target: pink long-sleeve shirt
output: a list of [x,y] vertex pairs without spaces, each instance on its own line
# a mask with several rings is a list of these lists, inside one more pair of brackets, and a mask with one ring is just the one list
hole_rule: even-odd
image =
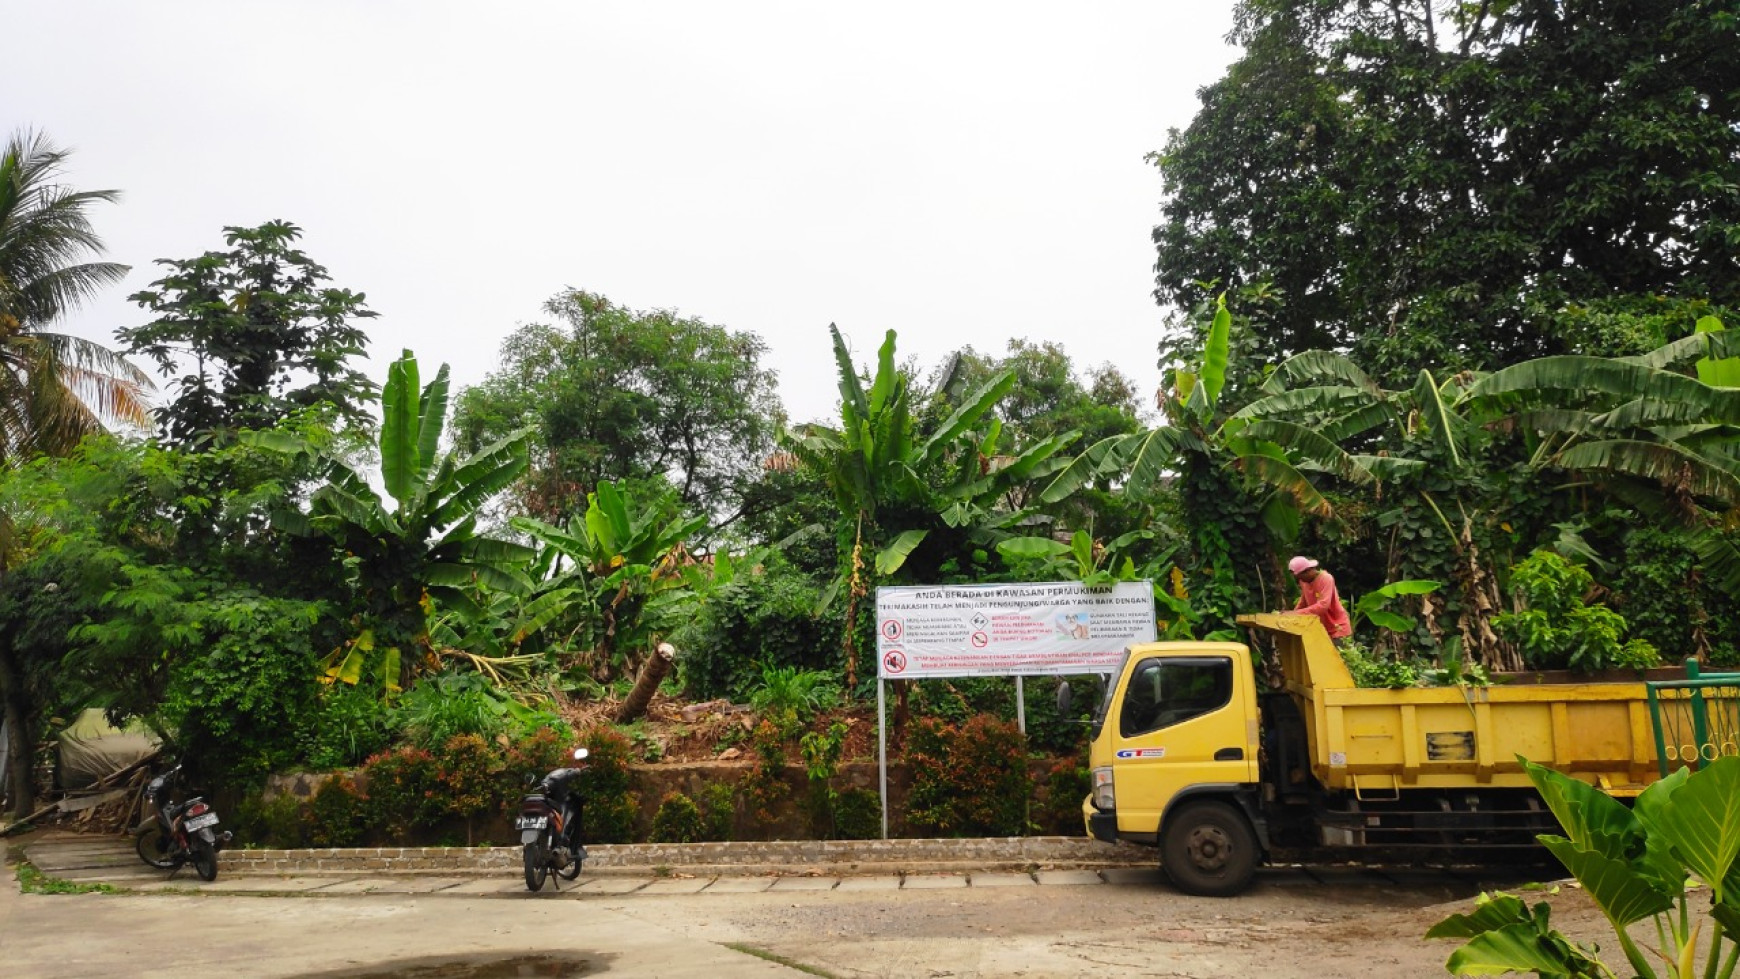
[[1316,615],[1322,622],[1330,638],[1337,639],[1351,635],[1351,622],[1341,603],[1332,574],[1319,570],[1318,574],[1310,581],[1298,579],[1301,590],[1301,596],[1294,612]]

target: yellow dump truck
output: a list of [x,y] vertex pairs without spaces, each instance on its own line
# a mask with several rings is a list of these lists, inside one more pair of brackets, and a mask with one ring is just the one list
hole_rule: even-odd
[[1279,851],[1348,850],[1470,855],[1472,848],[1534,850],[1534,835],[1556,826],[1516,759],[1518,755],[1587,780],[1615,796],[1634,796],[1658,776],[1657,753],[1644,681],[1533,683],[1521,677],[1493,686],[1360,690],[1316,617],[1266,614],[1241,617],[1238,622],[1273,639],[1285,680],[1281,690],[1260,689],[1249,646],[1223,642],[1159,642],[1132,646],[1109,683],[1093,721],[1091,749],[1092,791],[1082,808],[1089,833],[1097,839],[1158,845],[1161,865],[1182,891],[1229,896],[1247,888],[1258,865]]

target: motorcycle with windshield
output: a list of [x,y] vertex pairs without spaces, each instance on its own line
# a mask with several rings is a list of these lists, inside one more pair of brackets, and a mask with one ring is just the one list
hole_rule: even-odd
[[[553,770],[538,781],[522,800],[515,824],[521,835],[525,881],[529,891],[538,892],[551,872],[561,880],[573,880],[578,877],[587,854],[582,842],[582,806],[576,784],[583,767],[566,767]],[[583,761],[589,756],[586,748],[576,748],[573,753],[575,761]]]
[[233,838],[231,832],[215,830],[220,820],[214,808],[197,795],[178,802],[171,802],[172,788],[179,780],[183,765],[177,765],[147,782],[144,793],[151,815],[133,830],[138,855],[149,866],[175,871],[190,861],[201,880],[213,881],[218,873],[217,852]]

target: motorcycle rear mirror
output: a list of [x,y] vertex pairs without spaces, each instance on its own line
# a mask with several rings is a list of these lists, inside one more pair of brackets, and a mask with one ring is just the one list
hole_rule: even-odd
[[582,747],[574,749],[573,754],[573,758],[576,760],[585,760],[589,755],[588,749]]

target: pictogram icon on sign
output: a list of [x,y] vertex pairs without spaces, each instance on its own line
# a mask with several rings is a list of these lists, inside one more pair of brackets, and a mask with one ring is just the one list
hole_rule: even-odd
[[986,633],[982,632],[973,632],[970,638],[971,643],[975,648],[982,649],[988,647],[988,637]]
[[898,641],[903,636],[903,624],[901,620],[890,618],[882,621],[880,628],[880,633],[884,639],[890,642]]
[[888,674],[897,674],[903,672],[906,666],[906,657],[900,650],[894,650],[887,653],[882,660]]
[[971,618],[970,623],[974,629],[982,631],[989,624],[990,620],[983,612],[978,612]]

